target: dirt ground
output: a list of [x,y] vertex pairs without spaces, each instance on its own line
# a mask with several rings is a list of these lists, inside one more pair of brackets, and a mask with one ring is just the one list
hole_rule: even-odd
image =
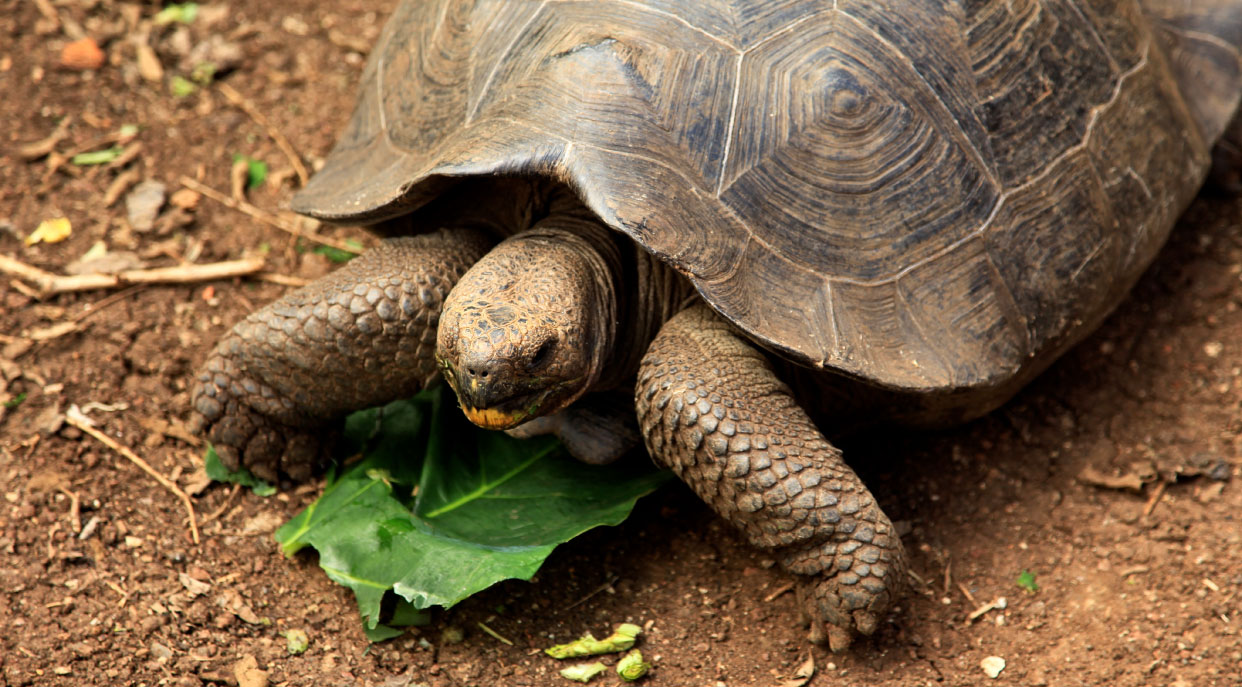
[[[570,685],[536,649],[628,620],[648,627],[640,646],[655,665],[647,684],[689,686],[778,685],[810,656],[818,670],[810,685],[1242,685],[1242,493],[1239,489],[1242,369],[1242,198],[1204,194],[1183,219],[1167,249],[1107,324],[1003,409],[969,426],[939,433],[888,432],[852,439],[847,454],[905,534],[913,570],[910,591],[873,637],[836,656],[809,644],[783,576],[678,486],[646,498],[624,526],[593,531],[557,551],[533,583],[504,582],[387,644],[367,644],[350,593],[326,579],[311,556],[283,559],[269,533],[314,497],[315,484],[266,498],[198,483],[201,450],[184,440],[189,376],[228,326],[289,287],[256,278],[59,294],[42,299],[7,275],[0,282],[0,482],[0,685],[52,684],[527,685]],[[183,175],[230,196],[234,154],[268,162],[268,180],[248,193],[253,205],[276,212],[299,183],[271,132],[279,130],[311,165],[325,156],[349,112],[365,52],[377,35],[391,0],[209,4],[190,25],[148,26],[159,6],[99,0],[2,0],[0,9],[0,216],[0,254],[61,275],[99,240],[153,268],[266,255],[268,273],[310,279],[332,266],[291,235],[207,197],[174,197],[147,231],[127,219],[126,188],[109,204],[113,184],[154,179],[178,192]],[[193,496],[202,542],[193,544],[181,501],[113,450],[59,419],[73,405]],[[216,76],[270,123],[264,125],[213,85],[179,97],[172,92],[204,53],[225,68]],[[82,70],[62,67],[62,49],[83,34],[103,45],[103,65]],[[139,126],[118,162],[82,167],[65,158],[111,147],[128,124]],[[23,244],[41,221],[67,217],[73,233],[60,243]],[[290,656],[283,631],[304,629],[310,649]],[[986,676],[980,661],[996,655],[1006,663],[998,678]],[[324,236],[366,238],[360,229],[322,227]],[[1033,573],[1037,592],[1018,586],[1022,572]],[[480,622],[513,642],[510,647],[480,629]],[[612,673],[593,684],[619,684]]]

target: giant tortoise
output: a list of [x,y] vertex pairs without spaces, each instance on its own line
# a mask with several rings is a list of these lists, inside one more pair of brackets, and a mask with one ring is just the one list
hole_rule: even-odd
[[370,57],[352,119],[325,166],[294,199],[294,209],[322,220],[366,224],[387,238],[366,256],[250,315],[222,339],[199,376],[192,397],[198,424],[226,462],[269,478],[305,478],[321,463],[336,420],[353,410],[413,394],[444,376],[476,425],[528,434],[555,432],[580,459],[602,463],[638,441],[749,539],[802,579],[800,598],[820,636],[839,649],[856,633],[870,634],[904,578],[903,549],[893,526],[828,438],[866,417],[920,425],[962,421],[994,409],[1102,320],[1145,269],[1206,176],[1211,155],[1242,94],[1242,4],[1233,0],[403,0]]

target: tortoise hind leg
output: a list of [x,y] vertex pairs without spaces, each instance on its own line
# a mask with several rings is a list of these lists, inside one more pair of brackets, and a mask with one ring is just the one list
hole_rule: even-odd
[[219,342],[197,377],[192,396],[194,411],[193,428],[212,442],[227,468],[245,467],[263,479],[275,481],[283,474],[303,480],[324,463],[332,424],[348,412],[411,396],[438,377],[434,354],[440,308],[450,289],[467,269],[491,247],[493,241],[475,229],[446,229],[436,233],[388,240],[334,272],[252,313]]
[[761,354],[704,305],[698,305],[680,313],[664,325],[641,363],[635,395],[640,428],[652,457],[675,472],[716,511],[742,530],[753,545],[770,550],[786,570],[803,576],[799,598],[813,619],[813,637],[827,639],[834,650],[844,649],[856,633],[871,634],[896,593],[904,571],[904,553],[893,526],[853,471],[842,460],[840,451],[826,441]]

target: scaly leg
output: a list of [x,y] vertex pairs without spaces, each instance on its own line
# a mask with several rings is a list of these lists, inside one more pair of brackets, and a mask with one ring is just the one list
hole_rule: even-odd
[[854,633],[872,634],[880,617],[894,598],[904,572],[904,552],[892,524],[854,472],[842,460],[841,453],[824,438],[773,371],[765,357],[704,305],[696,305],[669,319],[650,346],[639,371],[636,400],[640,429],[652,458],[671,469],[722,516],[740,528],[754,546],[771,550],[787,571],[804,576],[799,598],[814,620],[812,637],[828,640],[834,651],[847,647]]
[[261,478],[274,481],[282,474],[303,480],[324,463],[334,423],[349,412],[411,396],[438,377],[434,354],[440,308],[454,284],[494,243],[485,233],[474,229],[447,229],[431,234],[390,239],[336,271],[251,314],[221,340],[198,375],[192,397],[195,429],[213,443],[223,463],[230,468],[246,467]]

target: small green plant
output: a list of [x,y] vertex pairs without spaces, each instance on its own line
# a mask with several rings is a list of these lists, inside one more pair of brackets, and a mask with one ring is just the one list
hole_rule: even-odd
[[122,147],[118,145],[103,150],[81,153],[74,156],[71,160],[72,164],[80,166],[89,166],[105,164],[117,159],[123,151]]
[[197,16],[199,7],[197,3],[191,2],[177,3],[166,6],[159,12],[156,15],[154,20],[156,24],[161,26],[172,23],[179,23],[188,24],[193,22]]
[[267,178],[269,170],[267,163],[261,160],[238,154],[232,156],[233,163],[244,162],[247,166],[247,180],[246,184],[248,189],[253,189],[262,185]]
[[1019,587],[1030,593],[1038,592],[1039,586],[1036,581],[1035,574],[1028,570],[1023,570],[1017,578],[1016,582]]
[[356,240],[352,239],[346,239],[345,244],[352,250],[346,250],[332,246],[324,245],[318,245],[311,251],[316,254],[323,255],[333,262],[338,263],[342,263],[347,262],[355,257],[364,250],[364,246]]

